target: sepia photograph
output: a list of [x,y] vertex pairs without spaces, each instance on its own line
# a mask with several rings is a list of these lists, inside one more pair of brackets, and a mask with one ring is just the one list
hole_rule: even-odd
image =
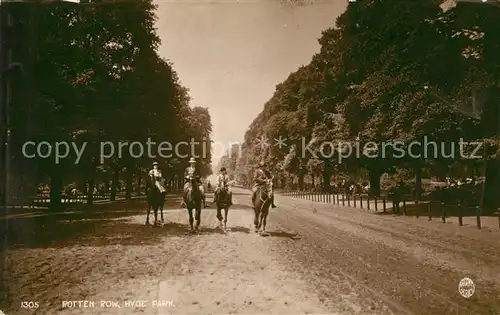
[[423,315],[500,315],[500,0],[0,0],[0,315],[262,314]]

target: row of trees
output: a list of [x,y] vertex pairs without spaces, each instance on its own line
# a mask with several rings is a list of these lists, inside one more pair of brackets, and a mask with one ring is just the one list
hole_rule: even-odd
[[[349,4],[347,10],[337,18],[335,27],[325,30],[319,40],[321,48],[308,64],[299,68],[277,86],[274,94],[246,132],[241,156],[231,171],[239,176],[239,181],[248,183],[258,162],[264,160],[279,178],[277,185],[304,188],[304,182],[320,179],[326,190],[333,178],[340,176],[367,176],[373,194],[380,194],[381,175],[403,173],[414,178],[416,196],[420,196],[423,177],[435,177],[480,175],[485,160],[461,158],[457,152],[459,144],[455,144],[455,158],[435,157],[423,158],[407,157],[399,158],[374,147],[359,156],[352,155],[339,161],[344,149],[336,149],[330,157],[328,152],[314,156],[306,147],[312,140],[311,149],[318,150],[325,141],[342,142],[361,146],[371,141],[379,144],[390,141],[400,141],[407,147],[412,142],[434,141],[449,152],[451,142],[480,140],[488,143],[488,162],[485,207],[498,207],[498,181],[493,181],[499,172],[497,157],[498,103],[485,104],[481,121],[471,106],[471,94],[480,89],[500,85],[500,33],[500,8],[484,4],[462,4],[444,13],[435,0],[405,1],[358,0]],[[274,145],[273,139],[286,138],[286,146]],[[269,145],[262,145],[262,139],[268,139]],[[413,147],[412,152],[416,155],[418,147]]]
[[[181,175],[189,157],[193,153],[188,145],[178,147],[177,157],[174,153],[176,143],[193,140],[207,144],[194,146],[195,154],[202,157],[199,159],[202,175],[211,175],[210,135],[212,130],[210,114],[205,107],[190,107],[189,91],[181,83],[171,63],[158,55],[160,40],[155,30],[156,8],[151,0],[138,0],[107,4],[102,1],[93,1],[86,5],[63,2],[48,4],[36,3],[8,3],[8,9],[15,20],[20,21],[14,28],[16,40],[12,42],[15,59],[23,62],[24,73],[17,74],[12,85],[15,89],[9,109],[10,165],[11,178],[8,195],[20,194],[16,187],[29,192],[40,183],[50,183],[51,199],[54,206],[60,205],[62,186],[72,182],[81,183],[91,193],[98,182],[103,182],[114,198],[119,180],[124,180],[128,197],[136,180],[140,182],[153,160],[157,160],[169,180],[183,179]],[[22,145],[28,141],[66,142],[80,146],[87,142],[83,156],[76,165],[74,152],[56,164],[53,157],[28,159],[22,155]],[[147,150],[138,158],[137,148],[131,153],[128,146],[123,147],[121,156],[118,155],[117,142],[128,143],[139,141]],[[101,163],[101,144],[108,141],[115,143],[115,154]],[[173,147],[162,156],[157,151],[159,142],[168,141]],[[147,149],[147,140],[154,143],[150,155]],[[87,201],[92,204],[92,192]]]

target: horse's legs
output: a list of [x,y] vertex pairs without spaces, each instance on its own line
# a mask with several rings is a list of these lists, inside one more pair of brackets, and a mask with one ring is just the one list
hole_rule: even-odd
[[147,217],[146,223],[144,224],[149,225],[150,223],[149,219],[151,208],[151,206],[149,202],[148,202]]
[[264,213],[264,209],[262,209],[266,206],[264,205],[263,205],[261,210],[260,212],[259,219],[258,230],[260,231],[261,228],[263,224]]
[[218,205],[217,206],[217,214],[216,216],[219,221],[222,221],[223,219],[222,214],[222,210],[221,212],[222,208]]
[[163,193],[160,198],[161,198],[160,203],[161,219],[162,222],[164,222],[163,210],[164,208],[165,196]]
[[255,218],[254,219],[255,231],[258,232],[260,226],[259,225],[259,220],[260,210],[259,212],[260,208],[259,205],[256,205],[254,209]]
[[201,205],[200,205],[196,207],[196,228],[198,229],[199,225],[200,227],[201,221]]
[[193,226],[194,219],[192,213],[192,209],[191,209],[188,207],[187,209],[189,217],[189,219],[190,229],[192,230],[194,229]]
[[262,216],[262,224],[263,230],[262,228],[263,233],[266,233],[266,228],[267,218],[269,211],[268,207],[266,211],[263,211]]
[[227,229],[227,221],[228,217],[229,207],[226,207],[224,210],[225,215],[224,218],[224,229]]
[[158,208],[160,208],[156,205],[155,204],[154,211],[154,225],[156,226],[158,223]]
[[219,228],[223,229],[221,228],[223,228],[222,222],[223,220],[222,213],[222,209],[220,205],[218,204],[216,204],[217,215],[216,216],[219,222]]

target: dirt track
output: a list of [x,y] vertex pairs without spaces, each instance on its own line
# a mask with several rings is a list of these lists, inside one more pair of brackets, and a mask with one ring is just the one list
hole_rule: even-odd
[[[9,224],[16,238],[10,237],[11,248],[5,252],[7,265],[2,277],[9,282],[4,291],[8,298],[1,299],[0,308],[7,314],[35,314],[31,311],[20,309],[20,301],[37,301],[40,305],[36,314],[232,314],[302,314],[306,313],[377,314],[500,314],[500,233],[483,231],[411,218],[399,218],[371,214],[285,197],[277,197],[278,209],[273,209],[268,221],[269,238],[258,236],[252,230],[253,212],[248,207],[250,198],[247,191],[235,190],[235,206],[230,210],[228,226],[233,230],[222,235],[216,227],[215,209],[203,209],[201,234],[189,235],[186,229],[187,215],[184,210],[167,209],[163,228],[144,227],[145,216],[134,211],[144,207],[139,204],[128,205],[125,214],[114,209],[106,218],[95,214],[91,220],[68,216],[65,221],[50,219],[21,219]],[[476,291],[469,300],[459,296],[458,283],[464,277],[470,277],[476,283]],[[96,302],[94,308],[62,308],[62,300],[88,300]],[[125,300],[146,300],[146,307],[125,307]],[[100,300],[118,301],[121,308],[100,308]],[[152,307],[153,300],[163,300],[163,307]],[[170,206],[175,209],[178,201],[171,199]],[[34,229],[43,223],[45,228]]]

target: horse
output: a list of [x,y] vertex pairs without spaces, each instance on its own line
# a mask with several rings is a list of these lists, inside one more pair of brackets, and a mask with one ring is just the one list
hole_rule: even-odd
[[150,176],[146,181],[146,194],[148,202],[148,206],[147,215],[146,225],[150,225],[149,216],[152,208],[154,212],[154,218],[155,218],[153,227],[158,225],[158,209],[162,210],[161,211],[161,222],[164,222],[163,211],[165,192],[160,192],[153,179]]
[[274,178],[266,179],[266,180],[264,185],[258,188],[256,195],[254,206],[255,217],[254,219],[255,231],[257,234],[262,226],[262,231],[261,235],[267,235],[266,229],[265,231],[266,227],[267,218],[271,204],[272,180]]
[[[215,201],[217,209],[217,217],[219,221],[219,227],[224,231],[228,230],[227,229],[227,221],[230,204],[229,206],[229,193],[227,183],[224,182],[223,188],[219,189],[214,201]],[[221,209],[224,209],[224,219],[222,216]]]
[[[199,188],[198,181],[194,178],[189,178],[189,186],[187,189],[185,198],[184,202],[188,211],[190,228],[191,232],[194,232],[198,230],[201,222],[201,215],[202,201],[205,202],[205,197],[203,192]],[[196,226],[193,226],[194,220],[192,210],[196,210],[195,211]]]

